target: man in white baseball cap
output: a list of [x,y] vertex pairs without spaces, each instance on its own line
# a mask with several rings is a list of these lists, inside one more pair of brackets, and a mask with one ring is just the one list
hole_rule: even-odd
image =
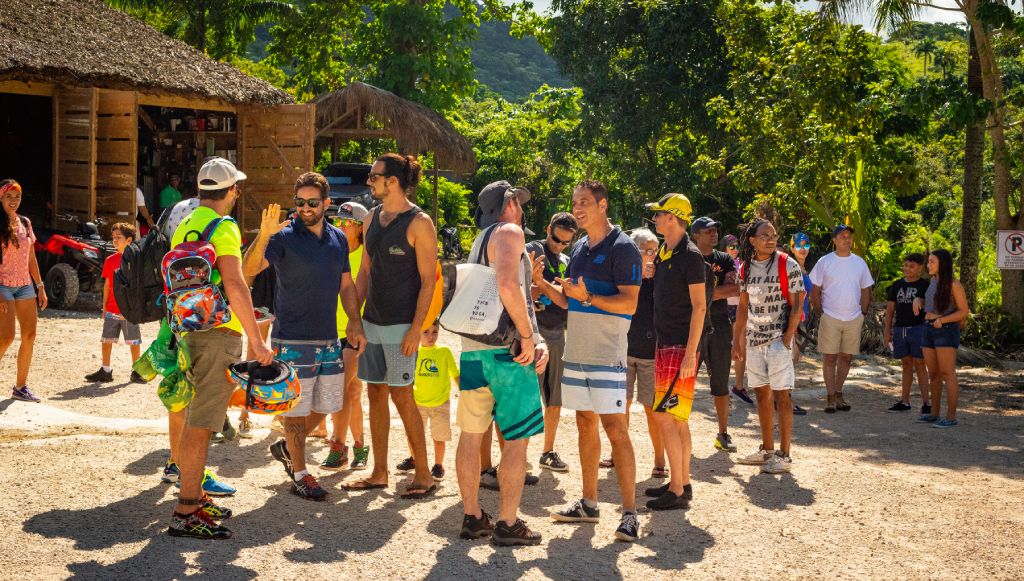
[[[214,190],[221,190],[233,186],[238,182],[247,179],[247,175],[240,171],[229,161],[223,158],[215,157],[206,161],[199,171],[197,177],[198,189],[207,191]],[[200,194],[200,198],[204,197]]]

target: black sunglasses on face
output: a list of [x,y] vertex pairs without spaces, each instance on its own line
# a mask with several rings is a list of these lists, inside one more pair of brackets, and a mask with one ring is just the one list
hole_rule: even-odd
[[308,206],[311,208],[316,208],[320,206],[323,200],[319,199],[306,199],[295,197],[294,202],[296,208],[300,208],[304,206]]
[[562,241],[564,240],[559,239],[554,233],[551,233],[550,236],[551,239],[554,243],[562,245],[569,245],[571,242],[571,238],[568,240]]

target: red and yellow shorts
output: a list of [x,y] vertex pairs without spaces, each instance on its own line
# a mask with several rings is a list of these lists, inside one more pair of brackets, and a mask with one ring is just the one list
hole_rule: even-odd
[[688,421],[691,411],[694,397],[695,385],[695,375],[683,381],[679,377],[679,370],[686,353],[685,346],[678,345],[658,346],[655,355],[655,393],[653,405],[654,411],[669,413],[677,419],[683,421]]

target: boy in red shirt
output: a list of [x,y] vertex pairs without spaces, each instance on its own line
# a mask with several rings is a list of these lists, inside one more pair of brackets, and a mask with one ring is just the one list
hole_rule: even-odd
[[[103,383],[113,382],[111,362],[112,346],[119,342],[119,337],[123,335],[125,343],[129,345],[133,362],[140,357],[141,334],[139,326],[126,320],[120,312],[113,293],[113,274],[120,266],[123,250],[138,237],[135,226],[122,222],[113,225],[111,234],[116,253],[106,258],[101,276],[104,281],[102,298],[103,310],[103,329],[101,339],[102,367],[95,372],[84,377],[87,381]],[[147,383],[144,379],[133,370],[130,378],[133,383]]]

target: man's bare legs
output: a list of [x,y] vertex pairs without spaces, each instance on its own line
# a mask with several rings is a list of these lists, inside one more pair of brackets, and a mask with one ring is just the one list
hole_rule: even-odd
[[645,404],[643,406],[647,422],[649,433],[654,451],[654,464],[656,468],[666,468],[665,457],[665,447],[660,432],[660,428],[655,418],[651,405]]
[[677,496],[683,496],[685,486],[690,484],[689,472],[692,444],[688,422],[677,420],[672,414],[659,412],[653,414],[661,436],[670,465],[670,480],[668,490]]
[[[412,386],[391,387],[391,399],[394,403],[402,420],[408,439],[411,445],[410,450],[414,459],[423,459],[416,462],[414,478],[408,489],[425,490],[434,484],[426,459],[426,439],[422,419],[415,403]],[[386,463],[387,453],[387,440],[385,439],[383,444],[385,448],[383,459]],[[376,447],[380,446],[375,436],[373,444]],[[376,450],[374,456],[376,462],[379,458]],[[371,427],[374,420],[371,416]],[[375,474],[378,468],[374,466]],[[385,404],[384,409],[388,409]]]

